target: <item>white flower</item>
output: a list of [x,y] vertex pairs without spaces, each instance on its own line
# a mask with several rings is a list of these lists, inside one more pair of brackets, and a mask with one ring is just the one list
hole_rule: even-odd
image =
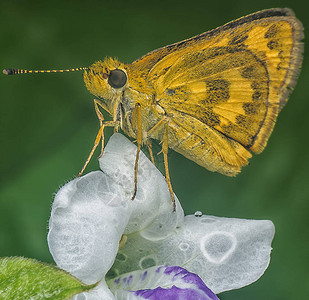
[[[54,259],[59,267],[69,272],[87,284],[100,282],[98,286],[90,292],[77,295],[74,299],[218,299],[209,289],[216,293],[239,288],[256,281],[264,272],[269,264],[272,240],[274,235],[274,227],[271,221],[264,220],[260,221],[223,218],[198,214],[184,217],[183,211],[176,196],[176,212],[172,212],[172,207],[168,188],[164,178],[142,152],[140,156],[138,170],[138,190],[135,199],[131,200],[133,192],[133,181],[136,146],[120,134],[114,134],[109,141],[100,160],[101,171],[92,172],[82,177],[73,180],[60,189],[54,200],[49,225],[48,243]],[[119,242],[124,234],[126,241],[118,252]]]

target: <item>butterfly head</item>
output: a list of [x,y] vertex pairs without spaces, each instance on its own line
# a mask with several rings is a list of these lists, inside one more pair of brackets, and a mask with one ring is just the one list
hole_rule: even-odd
[[84,81],[87,88],[91,93],[105,102],[109,106],[113,106],[114,101],[116,101],[121,95],[123,91],[127,84],[127,74],[123,64],[118,61],[118,60],[110,58],[106,58],[105,60],[96,62],[87,69],[84,73]]

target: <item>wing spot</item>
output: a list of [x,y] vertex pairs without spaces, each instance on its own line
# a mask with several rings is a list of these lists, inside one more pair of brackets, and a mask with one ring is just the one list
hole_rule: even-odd
[[240,126],[241,127],[246,129],[246,128],[250,127],[250,122],[248,122],[248,120],[245,116],[241,115],[238,115],[236,118],[236,124]]
[[253,90],[257,90],[262,88],[262,85],[257,81],[253,81],[252,80],[251,87]]
[[243,103],[242,108],[243,108],[246,115],[256,115],[258,113],[259,109],[258,109],[259,107],[260,106],[255,103],[249,102],[245,102],[247,103]]
[[233,37],[229,44],[242,44],[248,37],[248,35],[237,35]]
[[252,94],[252,100],[255,100],[253,101],[258,100],[261,98],[261,92],[257,90],[253,92],[255,93]]
[[206,99],[202,101],[203,103],[207,104],[216,104],[226,102],[230,97],[229,89],[230,83],[228,80],[222,79],[215,79],[213,80],[207,80],[205,81],[206,85]]
[[280,46],[279,40],[275,39],[272,40],[271,40],[267,43],[267,47],[271,50],[277,49],[281,47]]
[[173,89],[167,89],[166,91],[167,95],[170,95],[171,96],[175,94],[175,90]]
[[273,38],[278,34],[279,30],[278,26],[276,24],[272,24],[274,25],[271,25],[267,31],[264,36],[264,38],[268,39]]
[[220,124],[220,116],[212,111],[211,109],[206,109],[208,110],[201,111],[199,115],[198,114],[198,119],[204,123],[211,127],[213,127]]
[[248,66],[250,67],[246,67],[242,69],[241,70],[241,76],[246,79],[252,79],[254,76],[254,67],[252,66]]

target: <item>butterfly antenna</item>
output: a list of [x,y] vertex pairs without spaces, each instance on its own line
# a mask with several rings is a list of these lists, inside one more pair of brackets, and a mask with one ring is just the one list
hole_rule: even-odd
[[10,69],[12,68],[5,69],[3,70],[3,74],[8,75],[27,74],[40,73],[58,73],[71,72],[78,71],[87,70],[90,68],[88,67],[80,67],[78,68],[69,69],[55,70],[33,70],[15,69]]

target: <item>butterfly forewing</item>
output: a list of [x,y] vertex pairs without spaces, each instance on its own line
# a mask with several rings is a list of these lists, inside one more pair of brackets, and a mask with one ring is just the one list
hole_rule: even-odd
[[[272,131],[277,115],[286,102],[289,91],[294,87],[301,65],[303,46],[301,42],[303,35],[303,28],[290,9],[272,9],[259,12],[239,19],[211,31],[181,42],[155,50],[130,65],[131,69],[142,72],[145,79],[153,85],[156,103],[162,107],[168,117],[169,131],[169,146],[189,158],[208,169],[228,175],[236,175],[251,156],[249,150],[259,153],[263,150]],[[159,133],[152,138],[160,139]]]

